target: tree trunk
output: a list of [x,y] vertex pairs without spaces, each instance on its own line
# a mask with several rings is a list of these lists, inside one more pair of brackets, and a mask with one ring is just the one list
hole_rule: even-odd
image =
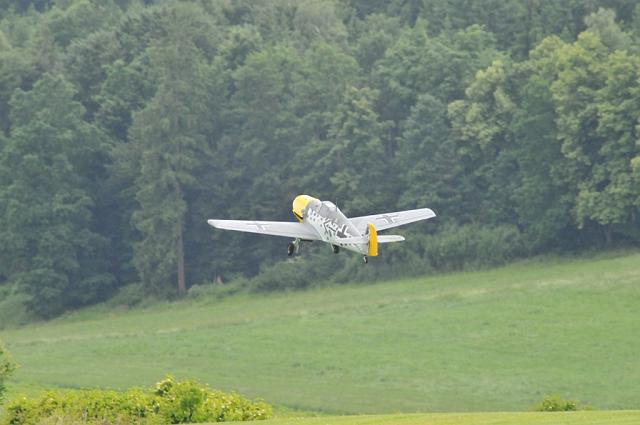
[[611,246],[612,242],[612,226],[611,224],[607,224],[604,229],[606,242],[607,247]]
[[182,224],[179,224],[178,232],[177,251],[178,269],[177,267],[178,279],[178,291],[181,295],[186,292],[185,273],[185,269],[183,237],[183,228]]
[[[183,230],[183,224],[181,219],[178,223],[177,255],[177,270],[178,288],[178,292],[181,296],[186,293],[185,264],[184,253]],[[182,191],[179,183],[175,183],[175,187],[176,192],[178,200],[182,200]]]

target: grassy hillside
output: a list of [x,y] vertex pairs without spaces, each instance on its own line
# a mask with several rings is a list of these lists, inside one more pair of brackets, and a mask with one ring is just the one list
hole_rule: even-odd
[[103,311],[92,309],[48,323],[1,331],[0,335],[20,365],[12,391],[38,386],[121,388],[150,385],[167,373],[200,379],[219,389],[232,390],[296,408],[339,413],[391,413],[395,412],[528,410],[546,394],[556,394],[593,405],[597,409],[636,409],[640,407],[640,312],[640,253],[615,257],[566,261],[529,261],[494,270],[369,285],[322,288],[305,292],[166,304],[139,310]]

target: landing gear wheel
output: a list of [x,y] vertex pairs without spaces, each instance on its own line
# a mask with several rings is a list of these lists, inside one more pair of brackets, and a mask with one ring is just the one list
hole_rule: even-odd
[[366,265],[368,262],[368,258],[367,256],[363,256],[363,261]]
[[288,244],[287,253],[288,256],[292,256],[295,252],[295,248],[296,248],[294,243],[292,242]]
[[334,254],[338,254],[340,250],[340,247],[336,245],[332,245],[333,252]]

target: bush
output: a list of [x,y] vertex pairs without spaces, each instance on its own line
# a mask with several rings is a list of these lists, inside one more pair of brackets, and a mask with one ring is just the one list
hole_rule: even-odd
[[35,319],[33,314],[25,307],[29,299],[28,295],[20,291],[16,284],[7,284],[5,285],[0,285],[0,329],[19,326],[30,322]]
[[158,413],[169,423],[187,423],[208,422],[243,421],[269,419],[272,415],[272,407],[263,401],[250,401],[235,393],[228,394],[218,391],[212,391],[206,386],[194,381],[188,380],[177,382],[170,376],[157,384],[154,395],[160,399]]
[[261,401],[250,401],[236,394],[228,394],[213,390],[195,381],[175,381],[171,376],[156,384],[155,390],[132,389],[125,392],[97,390],[48,391],[33,399],[22,397],[15,399],[6,406],[6,412],[3,425],[22,425],[37,424],[48,421],[52,422],[140,423],[164,424],[253,420],[267,419],[273,415],[271,406]]
[[11,360],[9,353],[4,348],[0,342],[0,405],[3,399],[3,395],[6,389],[4,383],[7,378],[11,375],[15,368],[14,364]]
[[549,411],[547,412],[564,411],[590,410],[590,406],[579,406],[578,402],[573,400],[566,400],[556,395],[551,396],[547,396],[538,404],[534,408],[535,411]]
[[527,248],[523,237],[517,227],[509,225],[495,226],[466,225],[462,226],[449,226],[444,228],[437,234],[428,236],[423,240],[424,258],[429,261],[434,269],[441,270],[458,270],[467,267],[492,266],[501,265],[526,254]]
[[243,286],[246,286],[245,280],[237,279],[236,280],[221,284],[222,283],[196,284],[191,286],[187,292],[187,298],[195,300],[198,299],[222,299],[228,296],[234,295],[242,290]]
[[109,300],[108,304],[112,306],[125,306],[129,308],[140,306],[150,297],[141,283],[132,283],[134,284],[129,284],[120,288],[114,296]]
[[301,255],[263,267],[258,275],[249,280],[248,285],[251,290],[258,292],[264,292],[282,290],[295,290],[304,289],[319,283],[324,283],[331,281],[337,270],[341,270],[351,253],[336,255],[332,254],[329,245],[322,243],[304,243]]

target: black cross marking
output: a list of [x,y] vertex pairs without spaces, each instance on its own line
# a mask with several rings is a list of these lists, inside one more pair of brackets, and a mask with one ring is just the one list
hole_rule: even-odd
[[256,229],[260,231],[266,231],[269,225],[267,224],[256,222],[252,222],[254,223],[249,223],[246,225],[251,226],[256,226]]
[[396,223],[396,221],[399,216],[398,214],[384,214],[376,218],[387,221],[386,222],[386,224],[391,224]]

